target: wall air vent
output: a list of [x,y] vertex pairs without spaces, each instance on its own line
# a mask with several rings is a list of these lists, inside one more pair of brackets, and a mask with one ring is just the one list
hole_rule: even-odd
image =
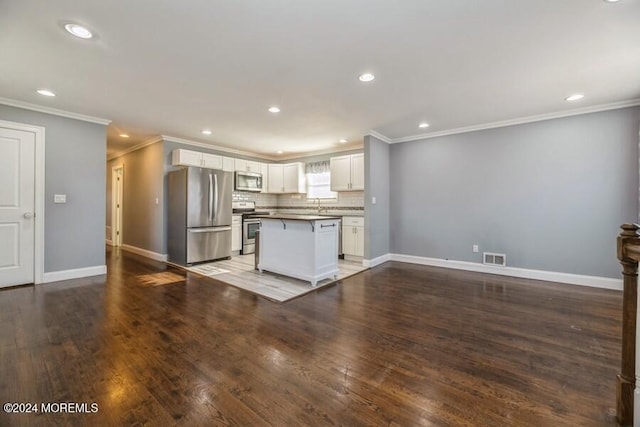
[[488,252],[484,252],[483,255],[483,263],[487,265],[498,266],[502,266],[502,267],[506,266],[506,254],[492,253]]

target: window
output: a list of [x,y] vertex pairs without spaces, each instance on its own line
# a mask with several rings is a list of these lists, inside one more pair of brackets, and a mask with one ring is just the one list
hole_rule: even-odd
[[330,190],[330,170],[328,161],[324,161],[322,162],[309,163],[305,165],[307,192],[307,199],[337,199],[337,193]]

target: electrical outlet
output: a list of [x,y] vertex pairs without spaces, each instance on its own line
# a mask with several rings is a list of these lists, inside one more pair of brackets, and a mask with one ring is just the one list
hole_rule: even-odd
[[476,244],[474,244],[472,248],[473,253],[478,253],[479,251],[479,246]]
[[62,204],[66,203],[66,194],[54,194],[54,203],[58,204]]

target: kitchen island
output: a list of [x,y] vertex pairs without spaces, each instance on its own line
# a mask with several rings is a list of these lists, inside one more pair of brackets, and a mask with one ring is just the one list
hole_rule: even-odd
[[296,278],[310,282],[315,287],[318,281],[328,278],[337,278],[338,272],[338,232],[340,216],[301,215],[286,214],[274,214],[253,216],[261,220],[258,268],[260,272],[267,271]]

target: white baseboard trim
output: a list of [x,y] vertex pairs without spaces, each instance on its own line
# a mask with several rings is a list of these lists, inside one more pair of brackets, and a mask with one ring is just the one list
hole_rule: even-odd
[[623,284],[622,279],[618,279],[594,276],[590,276],[567,273],[555,272],[509,267],[498,267],[490,266],[478,263],[422,257],[399,254],[391,254],[391,260],[396,261],[439,267],[484,273],[546,281],[600,288],[616,290],[623,290]]
[[158,261],[166,262],[168,259],[168,254],[162,254],[129,245],[123,244],[120,247],[124,250]]
[[107,269],[106,265],[101,265],[97,266],[87,267],[82,268],[48,272],[43,273],[43,279],[41,283],[47,283],[73,279],[94,276],[107,274]]
[[363,259],[362,263],[364,267],[371,268],[391,260],[391,255],[393,254],[388,253],[370,260],[368,259]]

